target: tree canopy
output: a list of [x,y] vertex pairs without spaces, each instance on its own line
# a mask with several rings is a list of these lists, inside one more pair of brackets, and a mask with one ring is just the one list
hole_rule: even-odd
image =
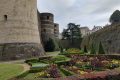
[[67,39],[71,40],[76,39],[80,39],[81,38],[81,34],[80,30],[79,25],[77,25],[73,23],[69,23],[66,30],[65,28],[62,33],[63,39]]
[[120,11],[118,10],[114,11],[114,12],[111,16],[109,21],[112,23],[120,22]]

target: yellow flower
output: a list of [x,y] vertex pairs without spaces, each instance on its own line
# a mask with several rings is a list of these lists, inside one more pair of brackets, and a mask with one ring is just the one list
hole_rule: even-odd
[[117,60],[112,60],[112,63],[117,64],[119,64],[119,61]]
[[50,74],[47,74],[48,77],[50,77]]
[[80,74],[86,74],[88,72],[83,71],[82,70]]
[[77,69],[77,67],[75,66],[73,66],[73,69]]

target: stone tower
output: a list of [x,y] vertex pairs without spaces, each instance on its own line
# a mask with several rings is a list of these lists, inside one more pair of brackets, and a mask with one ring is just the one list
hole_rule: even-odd
[[41,34],[43,42],[44,43],[50,39],[48,38],[54,38],[54,15],[50,13],[40,13],[41,25]]
[[59,24],[58,23],[54,23],[54,32],[55,38],[59,38]]
[[4,60],[19,59],[23,58],[39,56],[39,55],[43,54],[43,50],[40,39],[39,34],[38,26],[37,9],[37,0],[0,0],[0,60]]

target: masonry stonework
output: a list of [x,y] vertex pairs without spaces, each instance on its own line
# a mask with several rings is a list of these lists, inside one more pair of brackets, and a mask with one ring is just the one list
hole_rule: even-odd
[[41,23],[41,35],[43,43],[46,43],[49,39],[50,38],[54,38],[54,15],[51,13],[40,13],[40,17],[41,21],[40,19]]
[[54,23],[54,34],[55,38],[59,38],[59,24],[58,23]]
[[38,28],[37,10],[37,0],[9,0],[11,1],[5,0],[0,0],[0,59],[2,60],[16,59],[20,59],[28,57],[32,57],[39,56],[43,54],[43,49],[41,43],[41,41]]
[[99,30],[84,38],[82,42],[81,47],[84,48],[84,46],[87,46],[88,49],[91,49],[91,46],[94,45],[94,47],[96,50],[97,52],[98,50],[99,46],[98,48],[100,42],[101,42],[106,53],[107,54],[120,54],[120,44],[119,46],[120,42],[120,23],[116,24],[111,24],[113,25],[106,26],[103,28]]

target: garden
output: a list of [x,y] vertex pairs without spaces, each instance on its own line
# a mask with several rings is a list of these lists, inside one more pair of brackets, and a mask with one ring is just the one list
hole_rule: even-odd
[[51,80],[49,79],[56,80],[86,80],[84,79],[91,80],[102,80],[100,79],[109,80],[120,80],[120,61],[118,57],[118,59],[113,57],[113,55],[111,58],[111,55],[100,55],[84,54],[84,51],[75,48],[71,48],[64,51],[65,52],[58,54],[60,55],[52,56],[43,57],[36,59],[30,59],[25,61],[25,63],[29,64],[31,66],[30,70],[16,77],[16,78],[22,80],[20,79],[29,80],[48,80],[46,79]]

